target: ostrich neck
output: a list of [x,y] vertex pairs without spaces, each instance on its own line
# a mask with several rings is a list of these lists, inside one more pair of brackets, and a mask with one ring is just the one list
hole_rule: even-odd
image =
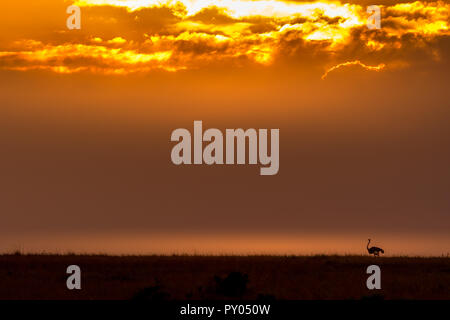
[[369,240],[367,244],[367,248],[369,248],[370,240]]

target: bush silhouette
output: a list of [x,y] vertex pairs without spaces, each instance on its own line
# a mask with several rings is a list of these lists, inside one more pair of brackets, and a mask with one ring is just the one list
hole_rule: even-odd
[[133,300],[144,300],[157,301],[161,301],[169,299],[170,295],[162,290],[161,286],[157,285],[156,286],[152,286],[144,288],[140,290],[133,296]]
[[247,289],[248,278],[248,274],[243,274],[240,272],[230,272],[228,276],[223,279],[218,276],[215,276],[216,288],[216,293],[229,297],[238,297],[243,296]]

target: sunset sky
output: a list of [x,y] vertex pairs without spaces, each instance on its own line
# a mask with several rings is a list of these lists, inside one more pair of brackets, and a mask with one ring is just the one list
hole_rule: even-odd
[[[0,19],[0,252],[16,250],[33,251],[132,253],[363,253],[369,236],[389,254],[438,255],[450,253],[450,75],[450,3],[446,1],[381,1],[321,2],[269,0],[79,0],[25,0],[3,2]],[[176,166],[170,161],[171,132],[178,127],[193,130],[193,120],[202,120],[204,128],[280,128],[280,170],[276,176],[260,176],[259,165]],[[73,3],[81,7],[81,30],[66,29],[66,8]],[[370,5],[381,6],[381,29],[368,29],[366,8]]]

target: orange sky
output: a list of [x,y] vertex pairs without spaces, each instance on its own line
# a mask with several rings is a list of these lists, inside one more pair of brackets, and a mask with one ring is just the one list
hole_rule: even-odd
[[[385,3],[382,7],[383,26],[381,30],[369,30],[366,25],[368,16],[365,3],[313,2],[266,0],[253,1],[241,0],[179,0],[152,1],[144,0],[82,0],[74,2],[82,8],[82,27],[80,31],[67,30],[62,20],[67,17],[59,13],[69,2],[47,0],[42,2],[26,1],[19,4],[8,4],[2,15],[5,37],[0,44],[4,48],[0,53],[3,68],[23,71],[41,69],[62,73],[89,71],[95,73],[117,74],[149,72],[156,69],[172,71],[201,68],[216,64],[230,64],[236,67],[248,64],[272,65],[299,51],[307,51],[309,59],[319,55],[319,67],[325,70],[342,63],[361,60],[360,66],[369,70],[364,63],[383,64],[390,68],[406,68],[415,62],[408,55],[412,47],[418,47],[433,60],[438,61],[442,58],[434,45],[436,40],[449,35],[449,13],[450,5],[442,1],[432,2]],[[24,5],[28,14],[22,16]]]
[[[0,252],[21,247],[32,251],[53,250],[120,252],[165,252],[181,250],[211,253],[211,249],[201,243],[217,243],[218,252],[296,252],[302,253],[321,252],[358,253],[369,236],[395,254],[439,254],[450,252],[450,192],[449,67],[450,39],[448,2],[378,1],[382,8],[382,29],[369,31],[365,23],[367,1],[342,2],[266,1],[160,1],[158,5],[142,5],[143,1],[78,1],[82,14],[82,30],[66,30],[66,8],[71,1],[47,0],[4,3],[0,16],[0,197]],[[193,120],[203,120],[204,128],[280,128],[280,172],[273,177],[260,177],[259,166],[174,166],[170,160],[170,133],[177,128],[192,128]],[[230,240],[239,233],[241,241]]]

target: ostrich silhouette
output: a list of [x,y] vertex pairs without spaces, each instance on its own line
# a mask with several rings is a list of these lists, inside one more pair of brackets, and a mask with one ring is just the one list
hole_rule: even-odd
[[373,254],[375,256],[379,256],[380,252],[384,254],[384,250],[378,247],[373,246],[369,248],[369,246],[371,239],[368,239],[367,248],[369,254]]

